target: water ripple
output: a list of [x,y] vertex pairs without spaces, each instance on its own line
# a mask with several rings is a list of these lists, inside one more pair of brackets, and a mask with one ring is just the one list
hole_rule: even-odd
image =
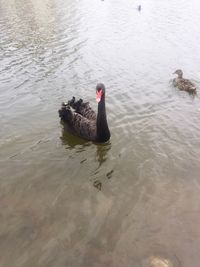
[[[1,175],[0,206],[2,213],[0,246],[2,263],[6,266],[33,266],[37,265],[48,266],[56,262],[57,266],[73,266],[75,257],[77,266],[91,266],[95,264],[101,266],[120,266],[156,264],[176,265],[178,259],[186,266],[198,266],[200,240],[198,236],[199,228],[199,202],[200,128],[199,123],[200,103],[198,95],[192,98],[185,92],[181,92],[172,86],[173,72],[178,68],[182,68],[186,77],[191,78],[200,89],[199,61],[199,26],[200,9],[198,0],[184,1],[143,1],[141,13],[137,9],[137,3],[130,0],[124,2],[117,0],[94,1],[46,0],[42,1],[22,0],[0,0],[0,118],[1,122],[0,135],[0,154]],[[111,133],[111,140],[103,145],[96,145],[62,131],[57,112],[62,101],[66,101],[74,95],[90,102],[96,111],[95,88],[97,82],[104,82],[106,86],[106,100],[107,116]]]

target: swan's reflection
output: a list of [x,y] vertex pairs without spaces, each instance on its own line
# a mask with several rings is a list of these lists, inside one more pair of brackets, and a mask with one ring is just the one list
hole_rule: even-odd
[[[107,169],[104,165],[108,159],[108,153],[111,148],[111,142],[109,141],[105,143],[101,144],[97,144],[89,141],[87,141],[74,135],[65,127],[63,127],[62,130],[60,138],[62,142],[62,144],[67,148],[65,149],[71,150],[76,149],[75,153],[80,153],[87,150],[85,149],[90,147],[90,149],[95,153],[92,153],[94,156],[95,162],[92,158],[92,163],[97,163],[97,167],[92,171],[92,175],[93,186],[100,191],[101,189],[102,191],[103,180],[105,183],[105,178],[107,179],[106,180],[111,178],[113,173],[113,169],[107,171]],[[80,161],[80,165],[88,161],[88,158],[85,158]],[[94,167],[95,164],[90,165]],[[88,155],[91,155],[90,151]]]
[[[105,182],[105,177],[109,179],[112,177],[109,175],[113,173],[113,170],[112,170],[105,174],[105,170],[103,170],[102,165],[107,161],[108,157],[108,153],[111,148],[111,144],[109,140],[108,142],[101,144],[97,144],[96,147],[96,161],[98,162],[98,166],[95,171],[93,175],[94,176],[93,180],[94,178],[93,186],[99,190],[100,191],[102,190],[103,182],[104,180]],[[104,173],[102,174],[101,175],[101,170]]]
[[79,148],[79,152],[85,150],[85,147],[87,147],[95,144],[96,150],[95,160],[98,162],[98,166],[96,170],[98,170],[104,162],[106,162],[108,154],[108,152],[111,148],[111,144],[109,140],[108,142],[101,144],[97,144],[90,141],[88,141],[78,137],[79,136],[74,135],[65,127],[62,128],[62,133],[60,138],[62,142],[63,145],[66,146],[66,149],[70,149]]
[[108,153],[111,148],[111,144],[109,140],[108,142],[107,142],[103,144],[97,144],[96,147],[96,160],[97,160],[99,164],[97,169],[99,169],[104,162],[106,162],[106,161],[108,157]]
[[90,142],[78,137],[78,136],[72,134],[69,130],[70,129],[66,129],[66,127],[63,127],[62,129],[62,133],[60,138],[62,142],[62,143],[66,148],[67,149],[72,149],[78,146],[83,148],[84,147],[89,146],[91,142]]

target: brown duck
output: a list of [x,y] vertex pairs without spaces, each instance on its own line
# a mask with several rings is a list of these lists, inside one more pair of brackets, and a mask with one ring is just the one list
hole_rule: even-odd
[[183,73],[181,69],[177,69],[173,74],[177,74],[179,76],[177,77],[173,80],[175,86],[179,88],[180,90],[189,92],[191,94],[196,94],[196,87],[190,80],[183,78]]

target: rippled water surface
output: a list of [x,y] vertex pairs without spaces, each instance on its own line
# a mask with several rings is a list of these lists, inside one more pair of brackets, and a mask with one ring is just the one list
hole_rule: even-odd
[[[167,1],[149,0],[104,0],[0,0],[0,172],[0,267],[56,267],[72,266],[90,267],[141,267],[174,266],[199,267],[200,231],[200,103],[199,96],[192,97],[185,92],[181,92],[172,86],[173,72],[178,68],[183,69],[185,76],[190,78],[200,88],[200,0],[171,0]],[[106,104],[108,121],[112,136],[110,141],[103,145],[97,145],[80,139],[62,131],[57,112],[61,103],[74,95],[90,101],[92,107],[96,110],[95,87],[97,82],[104,82],[106,86]],[[139,4],[143,5],[140,13],[136,8]]]

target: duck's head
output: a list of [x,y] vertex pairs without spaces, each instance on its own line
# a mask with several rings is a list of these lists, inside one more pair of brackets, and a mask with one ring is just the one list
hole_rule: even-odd
[[98,83],[96,87],[96,100],[98,103],[102,100],[105,95],[105,87],[103,83]]
[[182,77],[183,75],[183,73],[181,69],[177,69],[173,74],[177,74],[179,76],[177,77]]

